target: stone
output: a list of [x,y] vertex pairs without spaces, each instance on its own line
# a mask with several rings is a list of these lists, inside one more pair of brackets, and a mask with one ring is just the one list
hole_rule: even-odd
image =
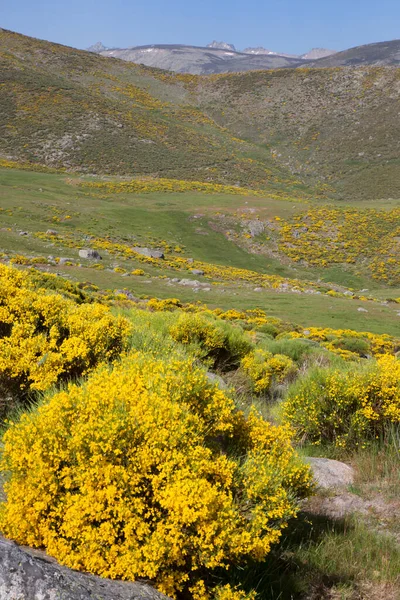
[[28,234],[28,232],[24,231],[19,232],[19,235],[22,236],[27,236]]
[[261,287],[257,287],[252,291],[258,292],[262,292],[263,290],[263,288]]
[[142,600],[168,600],[165,596],[146,583],[115,581],[76,571],[60,565],[52,558],[41,551],[18,546],[17,544],[0,536],[0,598],[6,600]]
[[304,459],[310,464],[315,481],[318,487],[325,489],[334,489],[346,487],[350,485],[354,482],[354,471],[352,467],[342,462],[325,458],[308,457]]
[[95,250],[91,249],[83,249],[79,250],[79,257],[86,259],[93,260],[101,260],[102,258],[100,254]]
[[200,276],[204,275],[204,271],[200,269],[191,269],[191,273],[195,275],[200,275]]
[[58,232],[56,230],[52,229],[48,229],[46,232],[47,235],[56,236],[58,235]]
[[157,259],[164,259],[164,254],[161,250],[157,249],[152,249],[145,247],[132,247],[132,250],[137,253],[143,256],[144,256]]
[[215,373],[209,372],[207,372],[206,376],[209,381],[214,384],[217,384],[219,388],[223,390],[227,390],[229,388],[228,387],[226,383],[222,377]]
[[251,237],[255,237],[263,233],[265,229],[265,227],[264,223],[258,220],[250,220],[252,221],[248,221],[247,226]]
[[358,312],[368,313],[368,310],[364,308],[360,307],[356,310],[358,310]]
[[72,258],[60,257],[58,263],[60,265],[64,265],[68,262],[72,262]]
[[197,280],[195,280],[183,278],[179,281],[179,285],[188,286],[199,286],[200,284],[201,283]]

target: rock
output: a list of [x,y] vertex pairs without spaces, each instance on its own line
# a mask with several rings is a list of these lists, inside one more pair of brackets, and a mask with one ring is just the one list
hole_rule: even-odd
[[345,291],[344,294],[346,296],[350,296],[350,297],[354,296],[354,293],[350,291]]
[[191,269],[191,273],[196,275],[200,275],[200,276],[204,275],[204,271],[200,269]]
[[165,596],[147,584],[138,582],[130,582],[114,581],[80,572],[61,566],[53,559],[41,551],[20,547],[12,541],[0,537],[0,598],[6,600],[134,600],[168,600]]
[[251,237],[256,237],[256,236],[261,234],[264,232],[265,228],[264,224],[261,221],[257,220],[250,220],[252,221],[248,221],[247,226]]
[[57,231],[52,229],[48,229],[46,232],[47,235],[56,236],[58,235],[58,232]]
[[132,247],[132,250],[137,253],[143,256],[144,256],[157,259],[164,259],[164,254],[161,250],[157,249],[152,249],[144,247]]
[[194,260],[193,258],[188,258],[187,261],[188,264],[193,264]]
[[216,384],[217,384],[219,388],[223,390],[227,390],[228,388],[227,384],[226,383],[223,379],[222,377],[217,374],[211,372],[207,372],[206,374],[207,378],[211,383]]
[[358,312],[368,313],[368,310],[361,307],[360,307],[356,310],[358,310]]
[[119,295],[123,295],[129,300],[133,302],[139,302],[140,300],[139,298],[133,295],[130,291],[118,289],[114,291],[114,294],[118,296]]
[[61,257],[60,256],[58,263],[60,265],[65,265],[67,262],[71,262],[72,260],[71,258]]
[[28,232],[24,231],[19,232],[19,235],[22,236],[27,236],[28,234]]
[[79,250],[79,257],[86,259],[93,260],[101,260],[102,258],[99,253],[95,250],[91,249],[83,249]]
[[258,292],[262,292],[263,290],[263,288],[261,287],[257,287],[252,291]]
[[172,278],[171,281],[173,283],[179,283],[180,281],[180,279],[178,278]]
[[179,285],[188,286],[199,286],[200,284],[201,283],[197,280],[195,280],[183,278],[179,281]]
[[353,468],[346,464],[332,459],[308,457],[304,460],[310,464],[315,481],[320,488],[327,489],[334,489],[348,486],[352,484],[354,480],[354,472]]

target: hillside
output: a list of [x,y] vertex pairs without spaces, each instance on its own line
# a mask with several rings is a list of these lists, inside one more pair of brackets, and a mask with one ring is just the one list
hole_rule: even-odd
[[319,67],[354,66],[367,65],[373,65],[382,66],[387,65],[400,66],[400,39],[390,41],[358,46],[315,61],[314,66]]
[[288,69],[208,76],[180,75],[108,58],[5,31],[0,31],[0,67],[2,84],[0,88],[0,153],[4,159],[90,173],[137,176],[143,175],[220,183],[266,190],[271,194],[304,197],[327,195],[365,199],[398,198],[400,186],[399,153],[399,119],[400,70],[394,67],[365,67],[357,69]]

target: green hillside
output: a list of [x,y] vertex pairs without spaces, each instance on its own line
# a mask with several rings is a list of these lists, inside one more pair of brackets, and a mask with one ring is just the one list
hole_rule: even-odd
[[330,195],[351,198],[381,199],[399,196],[399,135],[398,124],[400,71],[392,66],[355,69],[290,69],[223,75],[199,76],[174,74],[84,52],[2,30],[0,34],[0,125],[1,129],[0,152],[3,158],[88,173],[139,176],[145,175],[231,184],[264,189],[279,195],[302,196]]

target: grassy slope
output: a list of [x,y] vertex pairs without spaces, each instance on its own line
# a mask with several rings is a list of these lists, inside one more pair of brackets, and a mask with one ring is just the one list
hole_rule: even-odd
[[2,84],[0,88],[0,153],[6,156],[59,167],[97,173],[162,175],[177,178],[238,183],[252,187],[262,187],[296,196],[308,190],[302,185],[329,185],[325,192],[367,199],[399,197],[399,143],[398,116],[400,71],[396,68],[377,67],[354,69],[290,69],[211,76],[207,77],[173,74],[95,55],[0,30],[0,68]]
[[[128,244],[158,245],[164,239],[173,246],[177,244],[184,247],[184,256],[211,263],[293,278],[316,280],[320,271],[313,269],[300,269],[283,263],[276,259],[249,253],[213,227],[215,212],[234,213],[253,206],[269,215],[279,215],[286,219],[298,209],[296,203],[272,199],[188,193],[182,194],[111,194],[104,197],[89,195],[79,187],[67,183],[67,176],[2,169],[0,175],[0,249],[11,254],[19,253],[28,256],[58,256],[69,257],[79,263],[78,250],[67,246],[62,239],[68,232],[76,235],[81,246],[89,245],[84,235],[110,236],[113,240]],[[135,268],[144,268],[146,277],[124,277],[120,274],[105,270],[98,271],[91,268],[89,262],[83,261],[84,267],[57,266],[51,269],[82,281],[88,280],[106,289],[130,289],[134,294],[162,297],[177,297],[185,301],[199,300],[215,306],[245,308],[261,307],[267,310],[269,314],[308,326],[344,327],[400,335],[399,305],[391,304],[384,306],[376,302],[368,302],[318,295],[287,293],[270,290],[254,291],[254,285],[232,281],[210,286],[210,291],[197,291],[166,280],[164,276],[198,279],[206,283],[210,280],[184,272],[175,272],[163,261],[150,265],[102,252],[104,266],[111,269],[117,265],[129,271]],[[388,290],[385,286],[362,279],[358,283],[364,287],[368,284],[376,297],[399,296],[400,290]],[[33,233],[53,228],[59,232],[60,243],[39,239]],[[343,273],[338,267],[336,277],[343,280]],[[368,309],[367,313],[357,312],[360,307]],[[28,236],[19,236],[20,230],[28,232]]]
[[392,197],[398,198],[400,194],[399,121],[400,69],[393,67],[366,67],[357,69],[302,69],[253,72],[214,77],[204,81],[200,105],[212,114],[216,120],[242,138],[253,142],[273,153],[277,164],[285,166],[302,177],[316,177],[333,186],[342,197],[373,199]]
[[233,138],[230,132],[222,128],[196,108],[190,89],[190,78],[167,80],[159,72],[136,65],[41,41],[0,30],[0,68],[2,84],[0,88],[0,153],[7,157],[85,172],[152,175],[185,179],[224,181],[257,187],[266,184],[278,192],[284,190],[279,180],[295,182],[288,171],[275,166],[268,152],[259,149],[257,161],[248,161],[253,146]]

